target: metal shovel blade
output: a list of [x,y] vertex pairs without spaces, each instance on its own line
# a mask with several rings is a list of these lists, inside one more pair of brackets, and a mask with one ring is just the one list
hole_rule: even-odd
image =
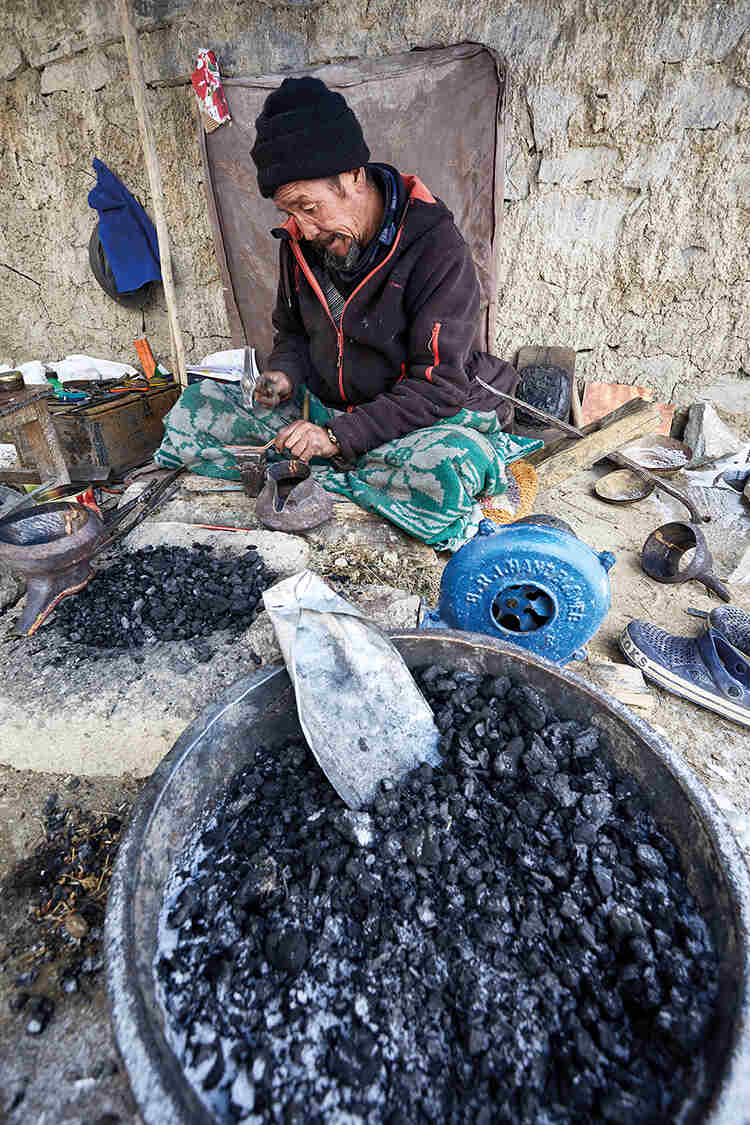
[[398,779],[422,762],[439,765],[438,734],[431,710],[394,645],[378,627],[364,618],[359,610],[330,589],[318,575],[304,570],[264,592],[264,602],[273,623],[294,689],[300,722],[310,748],[332,785],[351,809],[362,809],[374,800],[381,780]]

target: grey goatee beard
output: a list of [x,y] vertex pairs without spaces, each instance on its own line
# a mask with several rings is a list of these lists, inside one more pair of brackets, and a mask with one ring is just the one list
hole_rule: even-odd
[[340,272],[350,270],[357,264],[362,252],[362,246],[357,240],[352,239],[346,255],[342,257],[332,253],[326,248],[323,252],[323,258],[326,269],[332,272]]

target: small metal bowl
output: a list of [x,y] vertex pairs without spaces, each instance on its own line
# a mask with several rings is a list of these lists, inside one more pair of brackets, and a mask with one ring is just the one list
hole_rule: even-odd
[[594,483],[594,491],[597,496],[608,503],[620,503],[629,504],[634,503],[648,496],[653,490],[655,486],[654,482],[643,479],[629,469],[621,469],[608,473]]
[[677,473],[688,464],[692,457],[692,448],[670,437],[658,434],[637,439],[622,447],[620,451],[641,468],[660,475],[671,475]]

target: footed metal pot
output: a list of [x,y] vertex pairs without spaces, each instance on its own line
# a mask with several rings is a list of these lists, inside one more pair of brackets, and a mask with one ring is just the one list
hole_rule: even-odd
[[[189,1085],[165,1037],[161,1009],[156,997],[153,961],[157,946],[157,926],[166,880],[195,823],[210,810],[233,774],[252,759],[256,745],[282,740],[298,728],[294,695],[285,667],[277,663],[235,683],[221,702],[207,709],[186,730],[156,770],[141,795],[121,845],[110,889],[105,928],[108,988],[115,1036],[144,1125],[215,1125]],[[443,631],[399,631],[390,635],[412,670],[435,663],[481,675],[510,674],[540,690],[563,719],[583,719],[603,729],[617,765],[633,774],[650,794],[654,816],[678,848],[690,887],[712,931],[720,961],[718,1011],[707,1053],[705,1087],[678,1116],[682,1125],[741,1125],[750,1103],[750,877],[739,847],[708,792],[667,743],[625,707],[574,675],[516,647],[477,633]]]
[[104,523],[95,513],[85,506],[72,502],[53,502],[14,512],[0,520],[0,559],[13,570],[23,575],[27,582],[27,597],[24,612],[15,630],[18,635],[32,635],[62,599],[83,589],[93,575],[90,560],[95,545],[104,532]]

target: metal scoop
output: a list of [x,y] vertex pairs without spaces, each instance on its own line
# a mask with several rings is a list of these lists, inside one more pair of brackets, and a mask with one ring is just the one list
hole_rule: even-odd
[[[714,592],[725,602],[731,602],[731,596],[726,587],[712,572],[713,560],[702,531],[698,525],[679,521],[675,521],[660,526],[649,535],[643,547],[641,561],[644,572],[657,581],[669,584],[681,583],[695,579]],[[683,557],[690,551],[694,552],[691,558],[682,566]]]
[[262,594],[294,687],[300,722],[310,748],[332,785],[351,809],[360,809],[372,803],[382,779],[397,779],[423,762],[436,766],[440,761],[437,747],[439,734],[430,708],[395,646],[379,628],[365,619],[358,608],[337,595],[316,573],[306,570],[287,578]]

